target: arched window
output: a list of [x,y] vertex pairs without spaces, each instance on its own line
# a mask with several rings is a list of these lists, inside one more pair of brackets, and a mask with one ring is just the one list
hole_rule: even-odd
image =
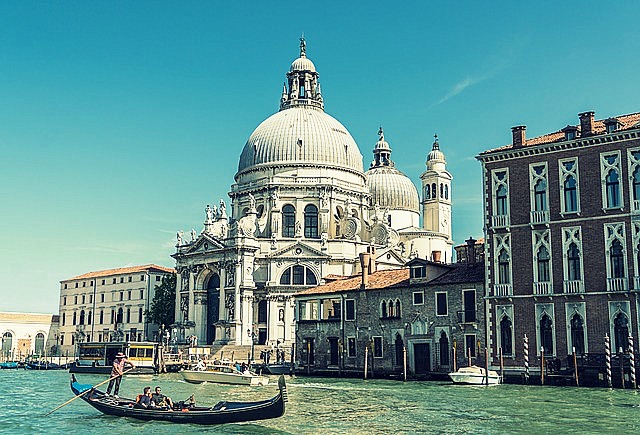
[[443,330],[440,335],[439,342],[440,366],[448,366],[450,361],[449,354],[449,341],[446,334]]
[[444,186],[441,182],[440,187],[440,198],[444,198]]
[[283,216],[283,220],[282,237],[295,237],[295,220],[296,222],[295,213],[295,209],[292,205],[288,204],[282,208]]
[[126,323],[130,323],[131,321],[131,312],[130,308],[127,308],[126,315]]
[[88,311],[87,318],[87,324],[90,325],[92,324],[92,311]]
[[512,336],[512,323],[510,317],[504,316],[500,322],[500,344],[504,355],[513,355]]
[[6,359],[7,358],[11,357],[12,345],[13,336],[11,332],[5,332],[2,337],[2,357],[3,355]]
[[403,365],[404,361],[404,343],[402,338],[399,333],[397,333],[395,339],[395,355],[396,365],[401,366]]
[[621,348],[624,353],[628,350],[629,322],[627,316],[623,313],[619,313],[614,320],[615,347],[613,350],[614,353],[619,352]]
[[605,178],[606,184],[607,207],[609,208],[620,207],[620,199],[619,178],[617,170],[611,169]]
[[448,200],[449,198],[449,190],[448,185],[445,184],[444,189],[444,199]]
[[540,179],[536,183],[534,187],[534,211],[547,211],[546,190],[547,185],[545,180]]
[[550,355],[553,354],[553,342],[552,321],[550,317],[545,313],[540,320],[540,329],[541,347],[543,347],[546,355]]
[[571,319],[570,323],[571,331],[572,346],[577,354],[585,354],[584,329],[584,322],[581,316],[577,312]]
[[62,325],[65,326],[66,324],[66,313],[62,313]]
[[573,212],[577,211],[577,190],[576,179],[572,175],[568,175],[564,183],[564,202],[566,212]]
[[79,323],[80,325],[84,325],[85,323],[85,311],[81,309],[79,319]]
[[104,324],[104,311],[102,310],[100,310],[99,318],[99,322],[100,324]]
[[498,276],[500,284],[510,284],[509,263],[509,255],[505,249],[502,249],[498,257]]
[[35,346],[35,354],[40,355],[44,355],[45,343],[45,337],[43,333],[40,332],[36,334],[34,348]]
[[74,311],[73,316],[72,325],[76,325],[77,323],[77,312]]
[[387,307],[388,311],[388,317],[394,317],[394,305],[393,301],[389,300],[388,303]]
[[425,199],[430,199],[430,185],[426,184],[428,185],[425,185]]
[[401,316],[401,308],[400,301],[398,300],[396,300],[395,313],[395,317],[400,318]]
[[550,282],[550,277],[549,264],[550,258],[549,253],[545,246],[541,246],[538,251],[537,256],[537,274],[538,282]]
[[640,201],[640,166],[637,166],[633,173],[633,200],[638,201]]
[[620,241],[616,239],[612,242],[610,250],[610,261],[612,277],[615,278],[622,278],[625,276],[624,265],[624,261],[623,250],[622,245]]
[[432,183],[431,187],[432,193],[432,199],[436,199],[437,197],[437,187],[436,183]]
[[280,283],[282,285],[317,285],[317,279],[315,274],[312,269],[305,266],[300,265],[296,265],[290,267],[285,270],[281,276]]
[[381,318],[386,318],[387,316],[387,306],[386,301],[382,301],[381,308]]
[[305,207],[304,212],[304,234],[305,238],[318,238],[318,208],[314,205],[310,204]]
[[502,216],[507,215],[507,190],[504,185],[500,185],[496,191],[496,215],[500,215]]
[[573,281],[581,280],[580,255],[577,245],[575,243],[571,243],[568,249],[567,255],[568,269],[568,280]]
[[143,311],[142,307],[139,307],[138,312],[138,323],[143,323]]

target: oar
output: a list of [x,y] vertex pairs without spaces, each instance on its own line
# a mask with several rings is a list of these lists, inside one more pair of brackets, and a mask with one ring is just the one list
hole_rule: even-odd
[[85,393],[102,385],[114,379],[127,373],[132,370],[134,369],[132,368],[123,372],[122,375],[118,375],[111,377],[110,378],[95,385],[90,388],[86,389],[71,399],[62,404],[49,412],[44,415],[47,416],[51,414],[57,410],[65,406],[80,397]]

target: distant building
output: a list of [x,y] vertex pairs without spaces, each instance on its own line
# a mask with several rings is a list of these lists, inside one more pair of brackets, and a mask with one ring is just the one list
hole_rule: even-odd
[[491,327],[490,344],[495,365],[500,347],[507,367],[522,368],[524,363],[524,336],[528,336],[530,357],[532,362],[544,352],[547,358],[558,358],[564,368],[569,354],[605,353],[604,335],[610,336],[612,351],[627,350],[629,333],[638,341],[638,292],[640,288],[640,112],[596,121],[593,112],[579,113],[579,124],[567,126],[555,132],[531,139],[525,137],[525,125],[512,128],[512,144],[483,152],[477,157],[483,168],[486,275],[488,317]]
[[[406,348],[407,374],[412,377],[427,377],[431,375],[444,375],[454,369],[454,354],[458,365],[467,363],[468,352],[476,363],[478,351],[486,346],[484,308],[484,265],[474,261],[445,264],[422,259],[411,260],[403,269],[378,271],[370,253],[361,254],[361,275],[346,277],[326,277],[326,284],[297,293],[296,358],[299,370],[314,373],[339,373],[344,372],[363,373],[366,354],[368,371],[376,376],[402,375]],[[467,249],[473,250],[476,241],[471,239]]]
[[60,306],[59,310],[60,324],[58,342],[60,352],[64,355],[74,355],[76,342],[102,341],[132,341],[153,340],[159,325],[148,324],[143,313],[149,308],[155,293],[155,286],[160,284],[164,276],[175,273],[174,269],[151,264],[149,265],[120,268],[86,273],[60,282]]
[[0,334],[2,338],[0,361],[24,360],[26,357],[34,355],[43,356],[55,355],[57,351],[56,346],[58,323],[58,316],[50,314],[24,313],[10,312],[0,312]]

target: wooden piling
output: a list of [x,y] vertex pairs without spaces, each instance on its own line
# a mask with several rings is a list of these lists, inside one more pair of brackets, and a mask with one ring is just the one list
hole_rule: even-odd
[[365,346],[364,359],[364,377],[365,381],[367,379],[368,363],[368,346]]
[[407,382],[406,381],[407,379],[407,351],[406,346],[403,346],[403,381]]
[[485,356],[485,385],[488,385],[489,383],[489,368],[488,349],[486,346],[484,350]]
[[577,363],[577,357],[575,347],[572,348],[573,352],[573,358],[574,370],[574,374],[575,378],[576,386],[579,386],[579,379]]
[[541,375],[541,385],[544,385],[544,372],[545,374],[544,365],[544,347],[541,347],[540,352],[541,350],[541,361],[540,365]]

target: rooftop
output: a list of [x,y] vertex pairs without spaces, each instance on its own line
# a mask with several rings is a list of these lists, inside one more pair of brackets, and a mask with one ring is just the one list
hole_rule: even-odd
[[96,278],[108,276],[131,274],[150,271],[156,271],[168,273],[175,273],[175,269],[156,265],[154,264],[128,267],[111,269],[99,271],[90,272],[71,278],[61,281],[61,282],[74,280]]

